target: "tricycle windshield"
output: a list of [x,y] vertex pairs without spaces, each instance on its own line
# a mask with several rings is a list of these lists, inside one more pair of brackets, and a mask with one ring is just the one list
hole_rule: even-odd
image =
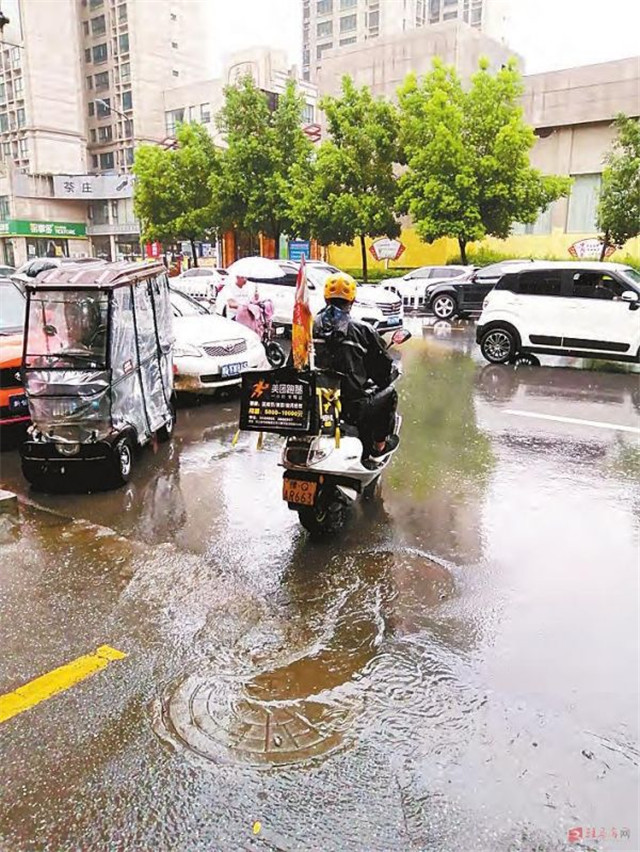
[[25,365],[26,369],[101,370],[106,366],[107,348],[108,294],[103,291],[82,291],[66,290],[39,291],[31,294],[28,320]]

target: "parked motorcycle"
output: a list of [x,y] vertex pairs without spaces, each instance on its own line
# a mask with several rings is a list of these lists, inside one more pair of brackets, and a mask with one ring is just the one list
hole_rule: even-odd
[[[339,424],[339,440],[333,435],[292,435],[287,438],[280,463],[285,469],[283,480],[283,498],[291,509],[297,512],[301,523],[313,536],[331,535],[339,531],[346,521],[350,506],[361,496],[366,500],[375,497],[383,473],[390,462],[397,448],[379,457],[364,457],[364,448],[356,427],[341,420]],[[407,330],[398,330],[392,336],[388,346],[402,344],[412,336]],[[399,435],[402,419],[396,413],[394,434]],[[400,368],[395,368],[394,383],[400,375]],[[369,392],[374,394],[378,388],[372,386]]]

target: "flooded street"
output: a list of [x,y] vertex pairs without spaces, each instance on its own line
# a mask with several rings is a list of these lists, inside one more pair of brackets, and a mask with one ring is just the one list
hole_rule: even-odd
[[282,499],[281,438],[267,437],[262,452],[248,433],[232,448],[239,413],[236,396],[181,408],[174,442],[143,453],[130,484],[115,492],[45,495],[28,491],[16,450],[0,457],[2,486],[26,497],[17,514],[0,514],[0,696],[105,644],[127,654],[90,678],[0,724],[0,850],[167,850],[183,852],[250,849],[385,852],[498,852],[576,849],[639,850],[638,726],[640,495],[640,384],[638,374],[557,365],[529,368],[487,366],[479,360],[471,326],[432,328],[415,321],[413,338],[403,349],[405,376],[398,387],[403,421],[400,449],[385,476],[380,500],[358,504],[345,531],[329,543],[312,542]]

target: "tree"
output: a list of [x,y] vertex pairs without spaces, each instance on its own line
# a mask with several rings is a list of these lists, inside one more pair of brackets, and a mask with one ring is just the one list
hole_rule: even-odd
[[153,145],[142,145],[136,152],[133,170],[136,177],[134,200],[134,210],[142,225],[142,240],[149,241],[173,242],[180,239],[188,239],[191,244],[194,262],[197,267],[195,241],[209,236],[219,225],[215,218],[209,179],[218,167],[218,156],[211,137],[203,126],[195,124],[179,124],[176,134],[176,147],[168,149]]
[[640,234],[640,122],[620,114],[615,121],[617,136],[606,159],[606,166],[603,172],[597,215],[598,228],[603,232],[602,242],[601,261],[605,257],[608,246],[620,248],[630,239]]
[[297,92],[294,80],[289,80],[273,111],[269,107],[266,95],[257,88],[251,76],[245,76],[234,86],[225,88],[225,103],[217,118],[218,129],[225,135],[227,146],[221,157],[221,168],[212,178],[210,184],[221,215],[234,226],[256,234],[260,233],[275,240],[277,250],[281,233],[294,233],[295,225],[292,216],[292,186],[294,168],[300,176],[305,174],[310,162],[312,146],[302,130],[303,97]]
[[294,203],[299,233],[307,232],[324,243],[351,243],[358,236],[361,246],[363,277],[367,281],[367,258],[365,238],[383,235],[394,237],[400,234],[400,226],[394,215],[397,192],[394,164],[399,158],[396,108],[391,104],[374,98],[367,87],[356,88],[350,77],[344,76],[341,97],[326,97],[321,100],[320,107],[325,112],[330,138],[321,144],[309,179],[302,179],[297,175]]
[[523,91],[521,79],[514,62],[510,62],[494,75],[489,72],[487,60],[482,60],[469,88],[465,90],[455,70],[444,66],[440,60],[434,60],[433,70],[420,82],[411,74],[399,91],[402,142],[408,168],[400,180],[400,208],[411,215],[420,237],[430,242],[441,237],[452,237],[458,240],[462,262],[466,263],[466,244],[489,235],[506,239],[514,222],[534,222],[541,210],[569,190],[570,179],[542,174],[530,166],[529,153],[535,141],[534,130],[525,123],[519,101]]

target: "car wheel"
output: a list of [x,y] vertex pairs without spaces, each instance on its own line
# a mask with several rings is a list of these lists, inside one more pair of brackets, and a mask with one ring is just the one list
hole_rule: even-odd
[[128,436],[124,436],[117,441],[114,446],[112,452],[112,485],[119,486],[127,483],[130,479],[133,465],[134,447],[132,439]]
[[481,351],[486,360],[492,363],[499,364],[503,364],[511,362],[515,356],[516,348],[516,342],[514,333],[508,328],[500,326],[489,329],[483,337],[480,345]]
[[457,311],[457,304],[455,298],[448,294],[443,294],[435,297],[432,303],[432,311],[437,318],[441,320],[447,320],[453,317]]

